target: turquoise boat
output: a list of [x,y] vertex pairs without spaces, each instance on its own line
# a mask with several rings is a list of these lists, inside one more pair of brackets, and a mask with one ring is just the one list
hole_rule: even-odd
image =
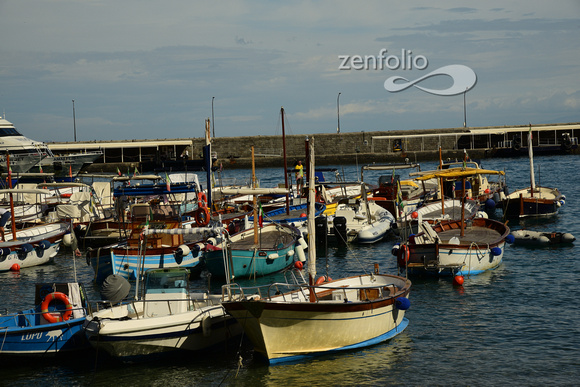
[[228,275],[230,279],[238,277],[249,278],[263,276],[283,270],[294,263],[295,248],[301,235],[295,227],[285,224],[269,223],[257,229],[257,243],[255,243],[255,232],[253,228],[245,230],[230,236],[227,235],[224,241],[214,246],[206,245],[206,250],[204,254],[204,260],[206,268],[211,274],[222,278]]

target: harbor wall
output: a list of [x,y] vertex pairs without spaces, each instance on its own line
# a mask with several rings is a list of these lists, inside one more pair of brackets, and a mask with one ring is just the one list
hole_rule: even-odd
[[[474,133],[473,128],[428,129],[420,130],[356,132],[286,135],[285,145],[288,167],[292,166],[299,160],[304,160],[306,153],[306,139],[314,139],[317,165],[327,165],[379,163],[435,161],[439,159],[439,147],[444,160],[459,160],[463,158],[464,148],[470,158],[478,159],[509,156],[527,156],[527,149],[514,149],[511,142],[518,136],[522,146],[527,146],[527,138],[528,126],[512,127],[505,129],[501,127],[477,128],[480,132]],[[212,152],[216,153],[218,158],[217,165],[221,165],[225,168],[251,168],[251,150],[254,146],[255,167],[282,166],[284,145],[282,135],[272,135],[225,137],[212,138]],[[580,133],[579,124],[553,124],[533,127],[534,135],[534,153],[537,147],[557,154],[566,153],[578,153],[577,137]],[[140,158],[144,157],[145,145],[142,151],[132,151],[126,147],[122,163],[108,156],[104,164],[98,161],[89,167],[88,172],[112,172],[119,168],[139,166]],[[181,145],[168,147],[164,150],[157,147],[157,157],[162,152],[168,151],[171,157],[177,158],[187,146],[191,160],[201,158],[205,138],[174,139],[176,143],[180,141]],[[565,132],[569,132],[576,141],[575,145],[567,150],[559,146],[560,136]],[[142,140],[151,143],[150,147],[155,147],[155,140]],[[191,146],[183,145],[184,140]],[[109,155],[113,149],[107,149]]]

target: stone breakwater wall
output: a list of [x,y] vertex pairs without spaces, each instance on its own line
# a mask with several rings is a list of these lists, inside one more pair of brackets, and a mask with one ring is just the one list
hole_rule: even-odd
[[[325,165],[415,162],[438,161],[440,146],[443,160],[462,160],[464,148],[472,159],[499,157],[527,157],[527,137],[529,125],[518,126],[411,130],[397,131],[373,131],[286,135],[287,166],[291,167],[299,160],[306,161],[306,139],[314,138],[317,166]],[[103,160],[90,166],[88,172],[114,171],[118,168],[133,168],[148,159],[157,158],[176,159],[188,148],[190,159],[201,159],[205,139],[200,137],[168,140],[135,140],[108,146]],[[219,164],[226,168],[251,168],[251,148],[254,147],[255,163],[257,167],[283,166],[283,143],[282,134],[273,135],[221,137],[212,138],[212,153],[217,154]],[[580,123],[563,124],[544,124],[533,126],[534,138],[534,152],[545,154],[577,154],[579,150]],[[99,143],[85,143],[65,144],[82,152],[89,146],[107,146],[107,142]],[[562,142],[567,134],[568,142]]]
[[[463,158],[463,149],[457,149],[455,136],[433,137],[434,130],[418,131],[384,132],[354,132],[335,134],[286,135],[286,148],[287,162],[289,167],[299,160],[304,160],[306,152],[305,140],[314,138],[317,165],[329,165],[358,163],[404,162],[407,157],[412,162],[438,159],[440,143],[445,158]],[[212,151],[217,153],[219,161],[224,167],[245,168],[251,166],[251,147],[254,146],[255,162],[257,167],[264,167],[283,164],[283,144],[282,135],[277,136],[251,136],[216,138],[212,140]],[[400,150],[396,149],[396,139],[373,139],[373,136],[383,136],[387,134],[391,136],[400,136],[401,143]],[[194,155],[198,155],[204,142],[194,140]],[[470,158],[481,157],[485,150],[470,150]],[[427,133],[431,136],[421,136]],[[454,133],[449,130],[445,133]]]
[[[434,130],[407,130],[399,132],[360,132],[301,135],[286,135],[286,155],[288,166],[292,166],[299,160],[304,160],[306,153],[306,139],[314,138],[317,165],[334,165],[341,164],[403,162],[407,159],[412,162],[416,161],[435,160],[439,159],[439,147],[440,143],[444,158],[463,158],[463,149],[458,149],[456,136],[433,136]],[[224,167],[237,168],[246,168],[251,166],[251,147],[254,146],[254,158],[257,167],[268,167],[274,165],[283,165],[283,148],[282,135],[277,136],[253,136],[216,138],[212,140],[212,151],[217,153],[219,161]],[[469,156],[473,158],[481,158],[485,156],[485,149],[474,149],[469,151]],[[386,136],[400,136],[400,149],[394,150],[399,143],[394,139],[373,139],[373,136]],[[194,155],[198,155],[204,143],[203,141],[194,141]],[[442,130],[437,133],[453,133],[453,130]]]

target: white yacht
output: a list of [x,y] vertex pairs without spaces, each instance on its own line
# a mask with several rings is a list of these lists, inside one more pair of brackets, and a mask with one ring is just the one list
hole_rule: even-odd
[[4,117],[0,117],[0,171],[7,172],[6,154],[10,154],[10,165],[13,173],[24,173],[47,157],[52,155],[50,149],[42,142],[32,140],[19,133],[11,122],[7,121]]
[[76,176],[81,169],[91,164],[98,158],[102,156],[102,151],[80,153],[61,155],[54,155],[46,143],[29,139],[18,132],[12,123],[6,120],[5,117],[0,117],[0,172],[7,172],[6,154],[10,154],[10,165],[13,173],[37,172],[54,173],[55,178],[72,178]]

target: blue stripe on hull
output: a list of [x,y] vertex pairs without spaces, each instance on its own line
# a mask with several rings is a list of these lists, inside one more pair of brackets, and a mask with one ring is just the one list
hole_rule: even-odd
[[397,327],[381,335],[369,340],[339,348],[328,351],[318,352],[304,355],[290,356],[272,359],[268,360],[271,365],[275,365],[283,363],[296,362],[313,357],[336,352],[372,346],[390,339],[402,332],[409,325],[409,320],[405,317]]

